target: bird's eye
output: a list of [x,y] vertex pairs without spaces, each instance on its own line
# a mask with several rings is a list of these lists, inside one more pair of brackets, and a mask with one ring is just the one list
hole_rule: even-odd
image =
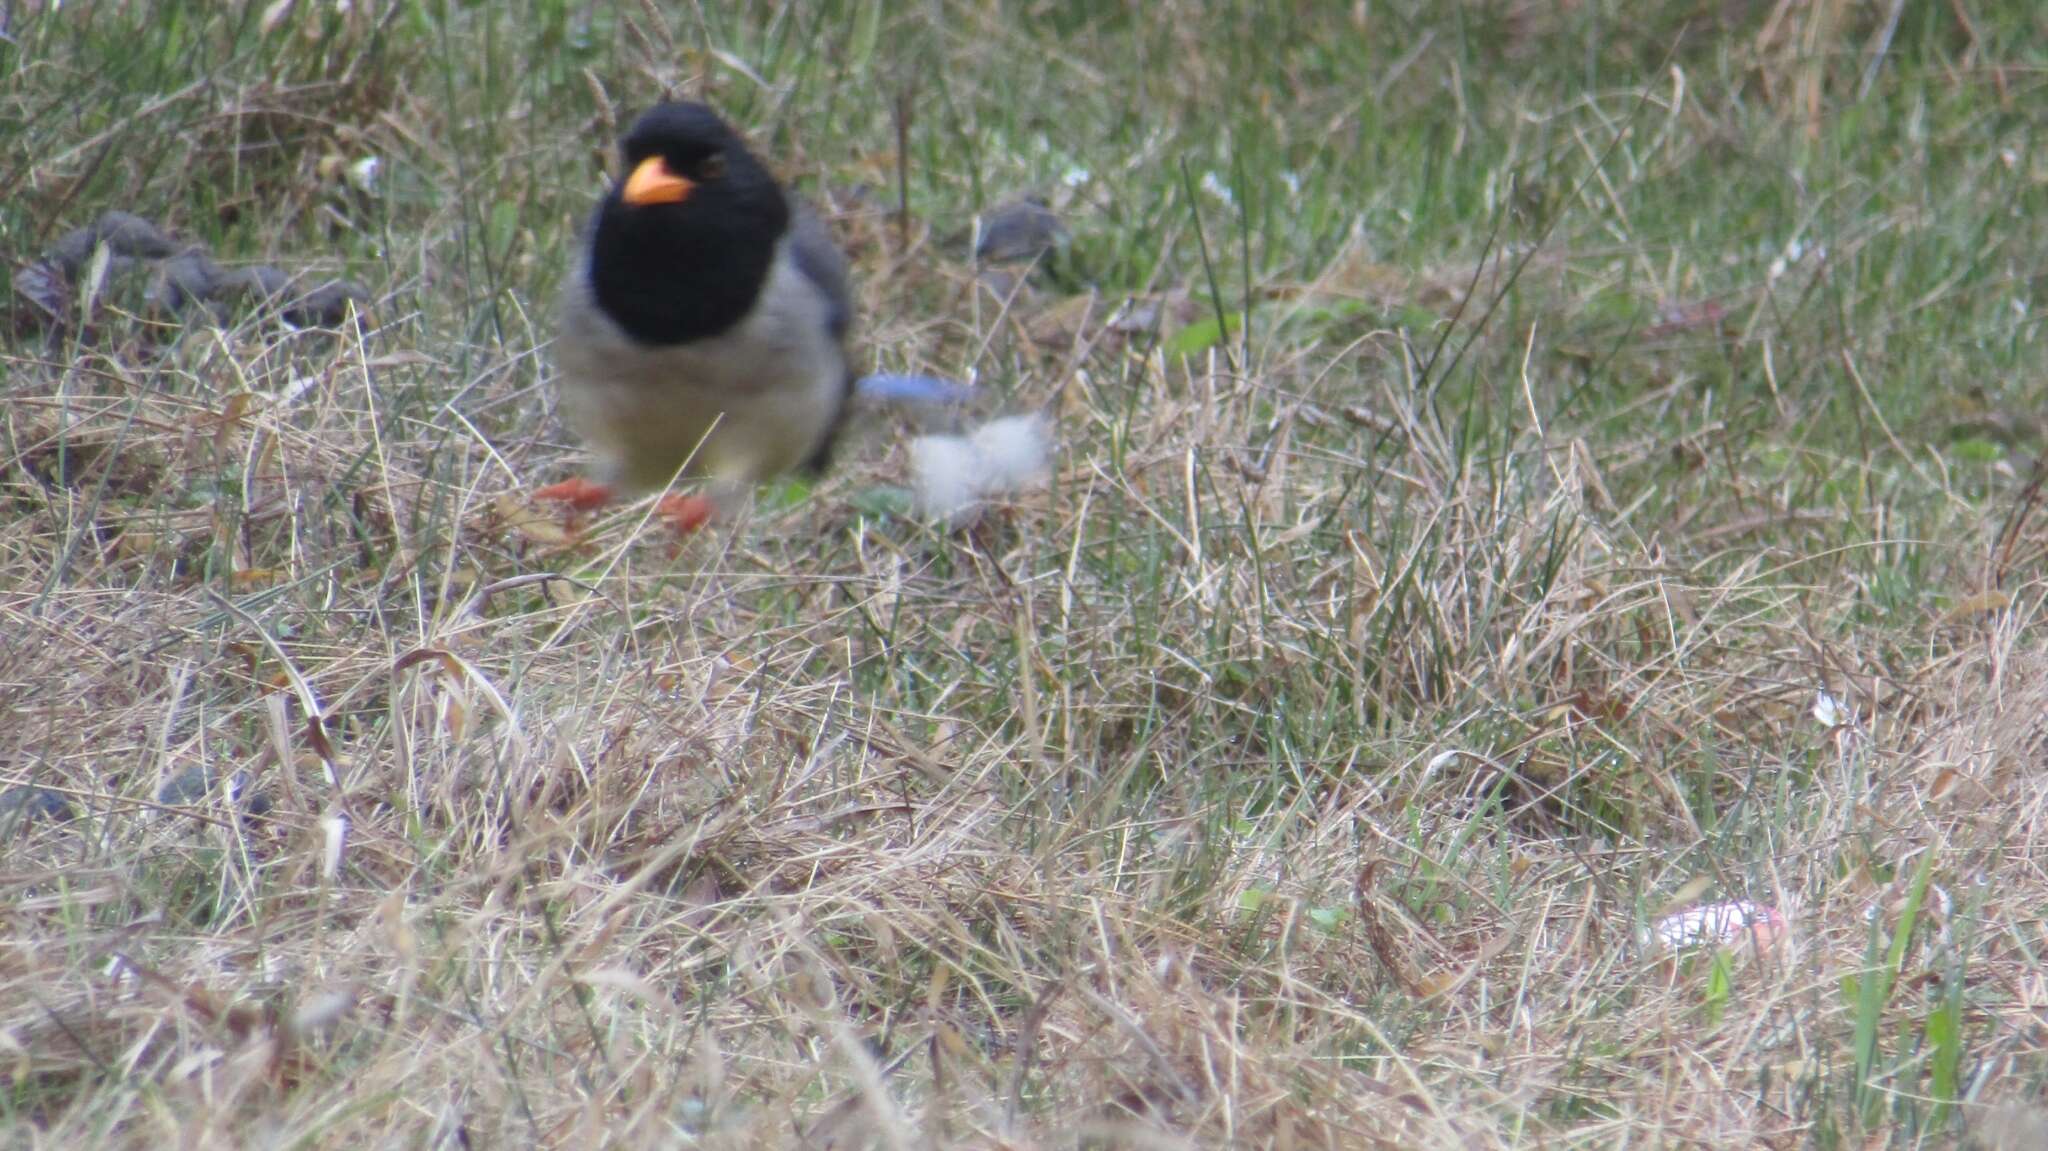
[[714,152],[705,156],[698,164],[698,174],[700,179],[708,180],[720,178],[726,173],[727,163],[725,155],[720,152]]

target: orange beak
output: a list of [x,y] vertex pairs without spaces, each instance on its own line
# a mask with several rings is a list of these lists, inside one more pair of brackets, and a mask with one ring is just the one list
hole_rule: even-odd
[[655,155],[643,160],[630,175],[621,194],[625,203],[638,206],[679,203],[689,196],[695,185],[687,179],[671,172],[661,156]]

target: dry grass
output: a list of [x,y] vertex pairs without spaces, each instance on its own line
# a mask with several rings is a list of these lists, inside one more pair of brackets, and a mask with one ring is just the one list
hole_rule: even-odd
[[[1648,71],[1596,108],[1557,96],[1558,136],[1516,137],[1537,78],[1490,96],[1483,64],[1576,56],[1590,5],[1504,15],[1498,58],[1410,11],[1373,51],[1445,78],[1461,109],[1390,95],[1422,128],[1380,146],[1416,160],[1325,237],[1299,202],[1262,226],[1193,190],[1210,134],[1272,90],[1181,8],[1128,20],[1186,56],[1188,95],[1149,150],[1029,155],[1033,114],[979,92],[926,90],[914,220],[897,231],[887,108],[847,112],[853,83],[791,48],[807,9],[763,6],[708,30],[650,5],[616,13],[612,54],[572,68],[543,53],[557,7],[538,3],[520,25],[359,5],[320,37],[253,39],[253,69],[140,106],[90,79],[90,47],[29,25],[46,55],[6,99],[45,111],[83,91],[99,128],[30,117],[0,156],[33,190],[5,219],[17,266],[107,203],[111,164],[149,212],[221,254],[370,284],[362,325],[292,331],[249,312],[211,323],[164,318],[117,281],[70,327],[22,327],[0,354],[0,782],[16,789],[0,814],[0,1131],[20,1146],[1737,1147],[2036,1146],[2043,1079],[2048,713],[2037,430],[2039,320],[2007,317],[2034,224],[2006,222],[1978,145],[1906,216],[1843,163],[1831,262],[1767,271],[1755,236],[1684,206],[1706,158],[1769,126],[1791,147],[1846,115],[1879,27],[1833,4],[1724,5],[1726,73],[1689,46],[1693,113],[1672,113],[1670,74]],[[872,418],[817,492],[768,491],[744,520],[672,552],[630,508],[570,536],[518,496],[575,464],[549,409],[546,301],[612,97],[708,76],[790,137],[858,260],[875,359],[979,374],[1000,407],[1047,406],[1061,441],[1054,483],[951,533],[889,512],[903,428]],[[1120,93],[1113,33],[962,3],[944,24],[891,16],[874,48],[877,77],[923,50],[983,67],[1056,41],[1074,52],[1031,96],[1085,127]],[[942,238],[981,198],[1082,162],[1118,189],[1073,197],[1074,263],[998,299]],[[1489,244],[1489,215],[1394,207],[1454,129],[1480,159],[1438,190],[1448,206],[1547,156],[1527,220]],[[1775,904],[1793,924],[1781,947],[1671,956],[1650,943],[1664,913],[1721,897]],[[1311,167],[1340,85],[1274,106],[1275,150]],[[175,122],[181,156],[58,144],[72,131],[151,132]],[[1970,210],[1964,272],[1911,245],[1931,217]],[[1184,334],[1255,295],[1248,347]],[[1934,364],[1982,381],[1963,411],[1914,385]],[[334,175],[368,152],[389,166],[374,196]],[[1645,106],[1656,147],[1601,153]],[[755,95],[700,39],[773,80]],[[1196,217],[1222,274],[1219,301],[1197,253]],[[1999,49],[1979,12],[1968,67]],[[1845,45],[1824,68],[1797,38]],[[1999,83],[1953,80],[1995,108]]]

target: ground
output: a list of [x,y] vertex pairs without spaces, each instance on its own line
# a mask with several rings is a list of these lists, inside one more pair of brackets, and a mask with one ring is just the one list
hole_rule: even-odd
[[[2047,1146],[2048,648],[2043,646],[2048,14],[2028,0],[1013,4],[37,3],[0,13],[0,895],[0,1143],[30,1147],[1986,1147]],[[973,382],[976,418],[1044,409],[1058,445],[1049,482],[942,525],[910,510],[907,438],[949,416],[864,415],[821,483],[780,483],[678,547],[644,501],[573,516],[528,496],[586,466],[553,409],[550,304],[623,122],[666,90],[713,100],[827,216],[856,268],[862,365]],[[355,284],[283,313],[254,292],[175,307],[166,256],[43,258],[110,208],[132,212],[228,271]],[[976,223],[1033,194],[1066,231],[1037,265],[976,266]],[[1666,939],[1683,913],[1726,946]]]

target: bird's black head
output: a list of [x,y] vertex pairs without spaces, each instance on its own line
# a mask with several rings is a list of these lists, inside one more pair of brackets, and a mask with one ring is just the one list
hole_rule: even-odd
[[589,273],[599,306],[638,341],[660,344],[682,343],[721,333],[746,315],[769,277],[777,243],[790,225],[790,208],[782,188],[731,127],[707,106],[690,101],[655,105],[634,124],[621,143],[625,174],[599,207],[592,236]]

